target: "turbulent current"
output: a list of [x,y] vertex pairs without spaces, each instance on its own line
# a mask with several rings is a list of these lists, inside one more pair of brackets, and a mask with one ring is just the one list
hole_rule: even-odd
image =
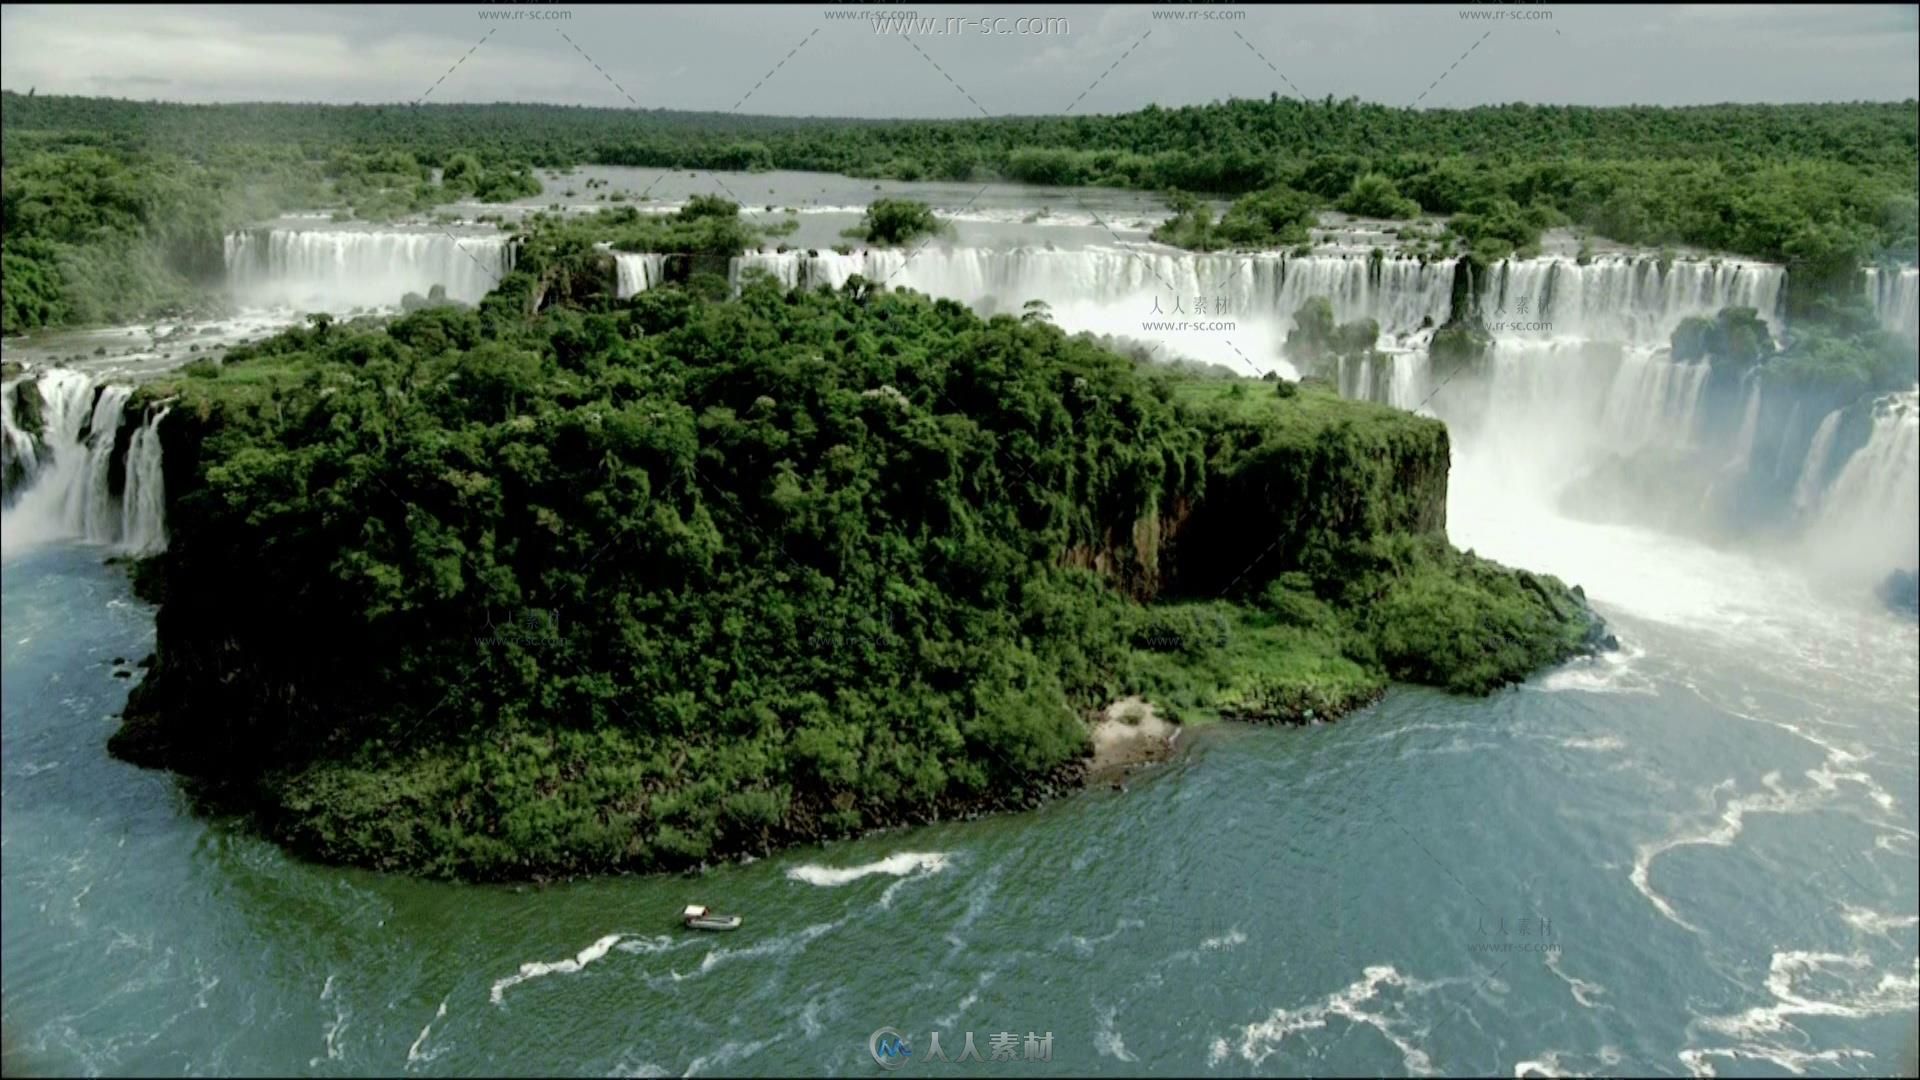
[[[1448,524],[1457,545],[1582,584],[1624,647],[1482,700],[1406,688],[1336,725],[1294,730],[1217,726],[1183,736],[1186,754],[1119,792],[1096,790],[1028,814],[885,834],[682,878],[620,878],[544,887],[462,887],[301,864],[231,823],[197,817],[173,778],[110,761],[103,744],[154,637],[153,615],[102,555],[161,547],[160,408],[132,416],[116,379],[64,370],[39,374],[46,433],[37,443],[20,428],[8,381],[7,459],[26,463],[5,515],[4,637],[4,1066],[12,1073],[812,1074],[877,1072],[868,1041],[883,1026],[958,1053],[969,1030],[987,1057],[994,1033],[1049,1035],[1050,1064],[986,1061],[955,1072],[1480,1075],[1878,1073],[1912,1068],[1920,840],[1920,638],[1872,597],[1878,575],[1914,562],[1920,403],[1911,391],[1848,406],[1789,397],[1670,358],[1664,341],[1683,317],[1748,305],[1782,335],[1783,271],[1758,264],[1626,257],[1522,262],[1477,291],[1496,346],[1484,370],[1434,372],[1425,340],[1453,315],[1452,266],[1328,253],[1304,258],[1180,255],[1156,249],[1010,250],[934,247],[921,252],[749,256],[735,263],[802,286],[861,276],[1011,313],[1041,299],[1056,322],[1244,370],[1275,368],[1297,303],[1325,294],[1340,320],[1377,319],[1386,357],[1337,371],[1343,391],[1441,415],[1455,434]],[[436,283],[468,300],[477,279],[455,277],[466,242],[267,238],[234,255],[235,282],[264,294],[382,307]],[[1911,335],[1914,276],[1879,272],[1868,286],[1887,328]],[[697,937],[673,920],[688,902],[746,915],[737,933]],[[623,295],[659,284],[663,260],[619,256]]]

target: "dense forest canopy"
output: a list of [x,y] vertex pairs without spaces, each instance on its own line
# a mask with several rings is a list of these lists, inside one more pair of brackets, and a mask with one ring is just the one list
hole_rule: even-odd
[[1113,115],[914,121],[784,117],[526,104],[438,105],[176,104],[48,95],[6,94],[6,155],[48,145],[91,144],[131,150],[193,154],[222,145],[294,145],[315,157],[335,147],[401,148],[434,163],[464,149],[557,166],[586,162],[719,168],[789,168],[871,175],[890,162],[928,167],[927,175],[962,176],[979,167],[1046,184],[1087,178],[1078,162],[1058,151],[1108,152],[1090,172],[1123,177],[1139,165],[1126,155],[1185,154],[1217,178],[1178,186],[1229,193],[1262,187],[1272,158],[1459,156],[1504,163],[1527,159],[1718,162],[1724,166],[1821,160],[1906,176],[1916,155],[1915,102],[1845,104],[1592,107],[1520,104],[1416,110],[1348,100],[1242,99]]
[[1586,647],[1596,625],[1565,585],[1459,554],[1443,536],[1447,438],[1440,423],[1281,382],[1177,377],[1139,367],[1033,317],[982,320],[960,305],[852,281],[841,291],[787,292],[759,274],[733,299],[668,285],[625,301],[549,287],[601,253],[554,251],[540,268],[517,268],[477,310],[435,306],[392,321],[315,322],[142,388],[132,408],[164,402],[170,550],[141,568],[143,588],[161,602],[159,660],[133,700],[117,751],[218,780],[300,847],[332,859],[474,877],[684,865],[781,841],[1025,799],[1084,752],[1084,715],[1125,692],[1149,692],[1176,712],[1283,719],[1331,716],[1376,697],[1390,677],[1482,693]]

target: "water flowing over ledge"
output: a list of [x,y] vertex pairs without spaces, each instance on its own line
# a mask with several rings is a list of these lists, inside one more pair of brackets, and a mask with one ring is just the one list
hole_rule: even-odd
[[1875,266],[1865,270],[1865,289],[1884,328],[1902,336],[1910,343],[1920,342],[1920,268],[1908,266],[1887,270]]
[[426,295],[435,284],[445,287],[448,298],[475,304],[512,269],[515,250],[505,235],[457,237],[447,232],[261,228],[230,233],[224,243],[229,289],[244,303],[272,306],[288,305],[326,311],[397,306],[405,292]]
[[1552,257],[1501,262],[1479,303],[1482,317],[1494,323],[1542,324],[1541,332],[1556,337],[1663,346],[1683,319],[1695,316],[1712,316],[1725,307],[1752,307],[1778,337],[1787,271],[1776,265],[1732,260],[1664,260],[1652,255],[1599,256],[1582,265],[1578,260]]
[[[133,387],[102,382],[73,370],[54,369],[34,377],[7,381],[0,395],[4,400],[4,438],[8,453],[8,504],[0,521],[0,546],[9,551],[52,540],[79,539],[132,555],[155,554],[167,546],[160,425],[169,412],[165,405],[150,409],[142,416],[130,416],[127,406]],[[35,394],[41,426],[32,432],[19,425],[21,393]]]
[[637,253],[615,252],[614,256],[616,264],[617,286],[616,297],[625,299],[660,284],[664,279],[666,255],[657,253]]
[[1188,319],[1275,321],[1281,331],[1291,324],[1292,312],[1311,297],[1328,297],[1339,320],[1374,318],[1384,334],[1398,338],[1447,321],[1456,261],[1387,257],[1375,261],[1364,255],[1190,254],[1128,249],[1093,249],[1073,251],[928,248],[921,250],[869,249],[849,254],[796,252],[742,255],[731,264],[734,282],[748,269],[764,270],[788,287],[840,286],[852,275],[1014,313],[1030,300],[1045,301],[1062,326],[1140,336],[1143,322]]
[[[1349,253],[1194,254],[1148,245],[1064,250],[931,247],[748,254],[730,260],[730,279],[761,270],[788,287],[840,286],[853,276],[960,301],[986,312],[1017,312],[1038,299],[1061,326],[1143,343],[1239,371],[1286,369],[1284,342],[1300,304],[1324,295],[1340,322],[1372,318],[1382,333],[1380,353],[1336,366],[1341,394],[1441,414],[1466,439],[1519,454],[1542,481],[1591,468],[1596,461],[1638,452],[1687,453],[1715,463],[1721,493],[1756,477],[1782,490],[1809,533],[1839,542],[1829,519],[1892,537],[1874,557],[1900,563],[1911,529],[1890,524],[1915,484],[1911,394],[1884,399],[1876,409],[1807,408],[1748,381],[1727,385],[1703,363],[1675,363],[1664,346],[1682,320],[1732,307],[1753,307],[1777,338],[1783,334],[1784,267],[1735,259],[1667,259],[1651,254],[1509,260],[1478,282],[1460,261]],[[136,552],[165,547],[157,426],[165,411],[125,418],[126,387],[105,387],[70,371],[7,383],[3,445],[8,544],[68,535]],[[443,286],[449,299],[476,303],[515,265],[510,236],[455,236],[446,232],[275,226],[233,232],[225,244],[229,286],[241,301],[327,309],[392,308],[403,294]],[[1461,380],[1444,394],[1425,345],[1463,302],[1491,330],[1494,348],[1480,380]],[[1867,268],[1863,285],[1886,329],[1914,340],[1920,271],[1904,268]],[[612,252],[616,295],[624,299],[660,285],[674,273],[671,254]],[[23,430],[16,398],[23,387],[46,398],[43,430]]]

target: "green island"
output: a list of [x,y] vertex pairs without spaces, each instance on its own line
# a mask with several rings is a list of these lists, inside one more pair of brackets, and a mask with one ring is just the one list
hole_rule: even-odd
[[169,550],[135,565],[137,587],[159,605],[157,654],[109,745],[126,760],[180,770],[214,803],[243,810],[288,846],[319,859],[471,880],[668,870],[879,827],[1031,805],[1084,779],[1091,721],[1111,702],[1137,694],[1180,722],[1329,720],[1375,699],[1394,679],[1479,695],[1605,643],[1578,589],[1454,550],[1444,534],[1449,438],[1439,421],[1336,397],[1326,386],[1157,371],[1060,332],[1039,312],[983,320],[961,305],[853,280],[840,290],[788,291],[753,273],[736,295],[677,283],[613,301],[601,252],[573,250],[523,264],[476,308],[438,304],[388,320],[323,318],[140,387],[129,409],[163,407]]

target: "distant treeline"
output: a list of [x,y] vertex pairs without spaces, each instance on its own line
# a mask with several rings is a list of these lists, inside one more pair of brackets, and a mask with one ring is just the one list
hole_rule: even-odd
[[[1461,248],[1484,261],[1531,249],[1544,227],[1567,226],[1627,244],[1694,246],[1788,263],[1803,280],[1828,278],[1872,258],[1915,257],[1920,133],[1915,102],[1661,108],[1506,105],[1459,110],[1414,110],[1346,101],[1244,100],[1105,116],[919,121],[765,117],[541,105],[186,105],[5,93],[3,144],[9,190],[7,244],[16,246],[14,179],[22,163],[80,152],[106,154],[164,186],[184,170],[224,170],[209,179],[251,196],[310,187],[309,163],[372,178],[338,194],[365,217],[421,205],[438,197],[426,170],[466,160],[494,177],[499,195],[528,189],[527,168],[589,164],[741,170],[794,169],[904,180],[997,178],[1044,185],[1092,185],[1252,196],[1229,221],[1189,209],[1166,238],[1193,248],[1297,243],[1302,216],[1324,206],[1375,216],[1449,215]],[[22,320],[8,285],[8,330],[40,323]],[[87,305],[68,303],[54,321],[79,321]]]
[[1915,102],[1802,105],[1729,105],[1679,108],[1507,105],[1455,110],[1416,110],[1345,101],[1243,100],[1168,109],[1153,106],[1125,115],[925,121],[801,118],[523,104],[439,105],[175,104],[61,96],[26,97],[5,93],[5,153],[78,139],[119,148],[190,153],[221,143],[292,143],[316,156],[336,146],[401,147],[430,162],[461,149],[484,147],[546,167],[583,163],[739,169],[782,168],[913,179],[961,179],[987,173],[1038,183],[1106,183],[1238,194],[1268,186],[1288,163],[1308,161],[1470,158],[1503,165],[1524,160],[1713,162],[1733,172],[1767,163],[1825,161],[1902,178],[1912,191],[1917,141]]

